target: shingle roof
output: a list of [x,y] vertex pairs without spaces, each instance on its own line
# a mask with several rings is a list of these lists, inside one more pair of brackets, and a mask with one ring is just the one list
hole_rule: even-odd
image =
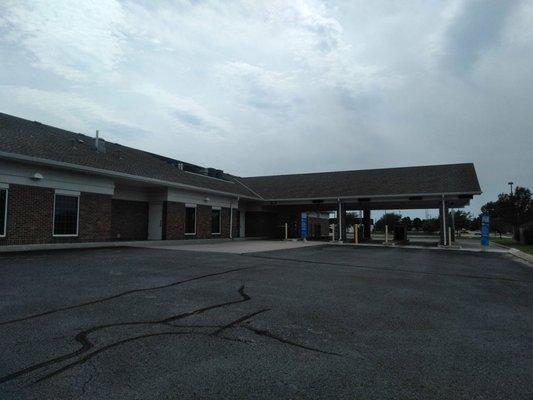
[[291,199],[313,199],[343,197],[359,197],[389,195],[403,195],[453,193],[481,193],[480,187],[473,164],[458,164],[331,172],[253,177],[242,178],[227,174],[223,176],[226,180],[221,180],[179,170],[173,160],[150,153],[106,141],[104,153],[95,151],[93,138],[32,121],[0,113],[0,151],[89,167],[166,181],[258,199],[274,200]]
[[275,200],[280,199],[289,199],[345,197],[364,197],[369,196],[392,195],[438,194],[447,193],[477,193],[481,192],[474,165],[470,163],[460,164],[408,167],[315,173],[242,178],[242,182],[251,187],[264,198]]
[[212,178],[179,170],[176,166],[153,154],[132,148],[109,142],[105,143],[105,154],[94,150],[94,138],[6,114],[0,112],[0,151],[57,161],[139,176],[162,180],[240,195],[252,197],[257,197],[244,186],[235,180],[233,176],[227,174],[223,175],[227,181]]

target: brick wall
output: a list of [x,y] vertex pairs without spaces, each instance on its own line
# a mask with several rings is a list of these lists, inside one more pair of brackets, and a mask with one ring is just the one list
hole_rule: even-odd
[[8,205],[6,237],[0,239],[0,245],[36,243],[48,243],[52,241],[53,218],[54,189],[41,188],[18,185],[10,185],[8,191]]
[[212,210],[210,206],[201,205],[197,205],[196,212],[196,238],[201,239],[213,238],[212,231],[212,217],[211,210]]
[[79,213],[79,233],[78,238],[73,241],[91,242],[89,241],[107,241],[111,239],[111,227],[112,205],[112,200],[110,195],[95,194],[82,192],[80,196]]
[[240,237],[241,227],[241,220],[240,215],[241,217],[241,211],[237,209],[238,210],[234,210],[234,214],[233,231],[233,238],[238,238]]
[[79,237],[53,237],[53,225],[54,189],[11,184],[8,191],[8,209],[6,238],[0,238],[0,245],[74,242],[105,241],[110,239],[111,217],[111,196],[88,193],[81,193],[80,198],[79,221]]
[[163,204],[163,230],[162,234],[163,240],[176,240],[184,238],[185,212],[185,204],[181,203],[165,201]]
[[229,238],[229,232],[230,226],[229,228],[230,214],[230,209],[228,208],[222,208],[221,211],[221,230],[220,235],[216,235],[222,238]]
[[[148,233],[148,223],[149,207],[147,202],[140,202],[112,199],[110,195],[93,194],[83,192],[80,196],[79,223],[78,237],[53,237],[53,225],[54,189],[11,184],[8,190],[8,211],[6,237],[0,239],[0,245],[99,241],[118,240],[146,240]],[[212,206],[198,205],[196,211],[196,235],[184,236],[185,222],[185,204],[174,202],[163,202],[163,222],[162,233],[163,239],[171,240],[183,239],[229,238],[230,208],[221,208],[221,235],[212,235]],[[234,237],[238,237],[239,213],[234,209],[233,218]]]
[[281,238],[282,233],[279,222],[278,214],[271,212],[246,212],[246,222],[245,227],[246,237],[270,237]]
[[147,202],[122,200],[112,199],[111,224],[111,240],[147,240],[148,234],[148,224],[149,206]]
[[[185,204],[174,202],[163,202],[163,240],[194,239],[229,238],[229,230],[230,208],[221,208],[221,231],[220,235],[212,235],[212,207],[204,205],[197,205],[196,210],[196,235],[184,235],[185,225]],[[234,211],[234,230],[239,218]]]

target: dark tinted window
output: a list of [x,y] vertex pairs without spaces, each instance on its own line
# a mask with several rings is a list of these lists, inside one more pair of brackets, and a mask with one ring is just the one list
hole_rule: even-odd
[[221,210],[219,209],[212,209],[212,233],[216,234],[220,234],[220,226]]
[[195,232],[195,222],[196,208],[190,207],[186,207],[185,224],[185,233],[190,234],[194,234]]
[[5,189],[0,189],[0,236],[4,236],[6,234],[5,229],[6,221],[7,199],[7,190]]
[[56,195],[55,198],[54,223],[54,235],[77,235],[78,225],[78,204],[79,198],[76,196]]

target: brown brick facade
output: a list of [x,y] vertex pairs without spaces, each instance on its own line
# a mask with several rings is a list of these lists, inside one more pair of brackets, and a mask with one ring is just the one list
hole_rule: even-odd
[[53,216],[54,190],[52,189],[15,185],[10,185],[8,191],[8,201],[7,222],[6,237],[0,238],[0,244],[6,245],[11,244],[44,243],[52,242]]
[[149,206],[147,202],[123,200],[112,199],[111,224],[111,240],[147,240],[148,232],[148,220]]
[[162,236],[163,240],[176,240],[184,238],[185,212],[185,204],[181,203],[164,201],[163,204],[163,231]]
[[[221,231],[219,235],[212,235],[212,207],[204,205],[197,205],[196,210],[196,235],[185,235],[185,204],[174,202],[163,202],[163,240],[193,239],[229,238],[229,230],[230,208],[221,208]],[[239,220],[234,211],[234,222]]]
[[55,189],[18,185],[11,184],[8,190],[8,209],[6,237],[0,239],[0,245],[33,244],[44,243],[106,241],[110,239],[111,217],[111,196],[88,193],[80,193],[79,222],[79,235],[75,237],[53,237],[53,214]]
[[[80,196],[79,211],[79,228],[77,237],[53,237],[54,189],[10,184],[8,191],[8,207],[6,237],[0,238],[0,245],[77,242],[85,242],[117,240],[146,240],[148,235],[149,203],[145,202],[112,199],[112,196],[82,192]],[[212,235],[212,206],[198,204],[196,210],[196,235],[185,235],[185,204],[174,202],[163,202],[163,213],[162,236],[163,240],[229,238],[230,222],[230,208],[221,208],[221,229],[219,235]],[[239,226],[239,210],[233,210],[233,236],[238,238]]]
[[210,238],[213,236],[211,232],[212,219],[211,218],[211,207],[203,205],[197,205],[196,212],[196,238],[201,239],[205,239]]
[[80,196],[79,211],[79,235],[73,241],[89,242],[98,241],[107,241],[111,239],[111,227],[112,205],[112,200],[110,195],[95,194],[82,192]]
[[[237,239],[240,235],[240,211],[237,209],[233,209],[233,214],[232,233],[232,237]],[[227,208],[228,216],[228,226],[229,224],[229,218],[230,210],[231,209]],[[229,225],[228,228],[228,236],[226,237],[229,237]]]
[[230,209],[228,208],[222,208],[221,211],[221,231],[219,237],[224,238],[229,238],[229,233],[230,225],[229,227],[230,215]]

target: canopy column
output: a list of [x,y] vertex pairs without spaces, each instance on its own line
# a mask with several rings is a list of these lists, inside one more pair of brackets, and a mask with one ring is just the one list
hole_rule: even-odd
[[339,201],[338,203],[337,212],[337,216],[336,233],[335,231],[336,237],[339,242],[346,241],[346,234],[347,230],[346,223],[346,204]]
[[364,209],[363,212],[363,228],[364,226],[363,239],[366,240],[371,240],[371,213],[370,209]]
[[450,225],[449,222],[449,213],[448,206],[446,203],[444,195],[442,195],[441,202],[439,209],[439,214],[440,234],[440,238],[439,245],[446,246],[450,245],[448,235],[448,229]]

